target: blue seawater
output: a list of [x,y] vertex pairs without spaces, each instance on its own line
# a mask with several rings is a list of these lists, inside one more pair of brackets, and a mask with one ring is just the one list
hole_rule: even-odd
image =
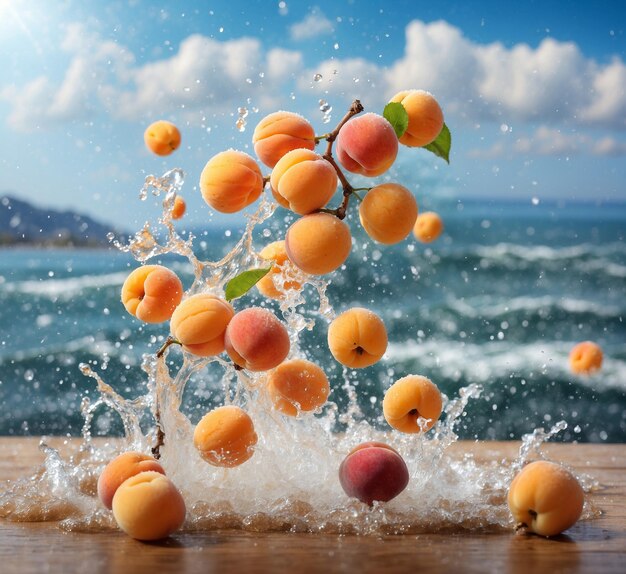
[[[446,229],[442,238],[427,246],[410,239],[396,246],[378,246],[357,230],[354,248],[345,269],[333,275],[327,292],[337,312],[356,305],[371,308],[384,318],[391,342],[383,360],[368,369],[349,371],[341,369],[327,352],[324,321],[302,335],[302,347],[327,370],[333,389],[331,397],[342,408],[346,406],[345,380],[355,387],[364,417],[384,427],[380,411],[384,391],[395,379],[413,372],[428,376],[449,396],[456,396],[460,388],[476,382],[484,388],[481,397],[470,402],[457,432],[467,439],[517,439],[536,428],[565,420],[569,426],[558,438],[583,442],[626,442],[626,205],[620,204],[493,203],[476,200],[441,206]],[[167,325],[142,325],[124,311],[119,299],[120,288],[128,272],[138,265],[129,255],[111,250],[42,250],[21,248],[0,250],[0,435],[80,434],[83,423],[79,408],[83,397],[96,397],[95,383],[81,374],[77,365],[86,361],[120,394],[131,398],[145,392],[145,377],[140,367],[142,354],[155,352],[167,334]],[[223,398],[218,368],[211,366],[190,380],[182,406],[193,422]],[[567,355],[575,342],[592,339],[601,345],[606,355],[602,371],[587,378],[570,374]],[[196,238],[196,254],[204,259],[219,259],[234,243],[241,230],[212,229]],[[115,434],[121,431],[117,417],[106,410],[95,416],[94,434]],[[160,261],[177,271],[187,286],[192,280],[190,266],[181,258],[170,257]],[[279,238],[277,231],[258,229],[255,246]],[[237,305],[263,304],[253,292]],[[181,354],[172,350],[172,370]],[[315,307],[315,292],[310,289],[311,307]]]

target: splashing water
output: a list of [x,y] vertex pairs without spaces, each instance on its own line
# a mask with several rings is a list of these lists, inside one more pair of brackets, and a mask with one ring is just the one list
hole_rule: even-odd
[[[443,530],[502,530],[512,525],[505,500],[507,488],[515,472],[532,456],[541,456],[541,445],[568,426],[563,420],[546,432],[540,428],[524,438],[517,460],[513,464],[479,463],[468,453],[460,458],[448,449],[458,439],[455,429],[470,400],[480,398],[483,388],[476,384],[460,389],[458,398],[443,397],[444,414],[428,434],[410,435],[390,432],[365,419],[357,404],[357,390],[347,369],[343,371],[344,384],[335,386],[334,395],[345,394],[347,405],[341,413],[337,403],[329,401],[321,412],[289,418],[274,411],[263,389],[266,374],[241,371],[220,357],[200,358],[184,353],[179,371],[171,374],[166,352],[163,356],[145,355],[141,366],[146,378],[146,393],[131,400],[123,397],[88,365],[80,364],[81,373],[95,380],[99,397],[94,401],[84,398],[80,409],[84,418],[83,441],[77,453],[66,463],[57,451],[41,442],[46,462],[32,477],[13,482],[0,497],[0,516],[14,520],[55,520],[68,530],[105,530],[115,528],[114,519],[98,502],[95,485],[105,463],[121,452],[132,449],[148,453],[155,440],[157,411],[165,438],[160,462],[186,499],[188,529],[234,528],[255,531],[278,531],[377,534],[433,532]],[[174,202],[184,183],[184,172],[176,168],[159,177],[147,176],[139,198],[163,197],[163,211],[156,227],[148,223],[126,243],[112,238],[113,245],[142,262],[170,253],[185,257],[195,276],[186,296],[201,292],[223,296],[224,285],[243,270],[265,264],[253,247],[253,230],[271,217],[276,205],[264,197],[235,247],[218,262],[200,261],[192,251],[193,235],[183,240],[174,229],[171,215]],[[181,408],[183,393],[192,375],[209,375],[212,362],[222,374],[211,378],[208,387],[227,403],[240,405],[252,416],[259,439],[253,457],[240,467],[229,469],[212,467],[202,460],[193,445],[193,424]],[[357,444],[367,441],[384,441],[399,452],[409,466],[409,487],[391,502],[369,506],[346,497],[337,478],[341,460]],[[334,317],[334,311],[326,295],[327,281],[290,268],[275,277],[277,288],[289,280],[308,285],[306,289],[288,291],[278,306],[291,336],[291,357],[306,355],[299,345],[302,332]],[[122,419],[125,438],[102,445],[93,441],[90,430],[96,412],[104,407]],[[318,302],[316,312],[310,312],[310,295]],[[585,478],[582,485],[592,489],[593,482]]]

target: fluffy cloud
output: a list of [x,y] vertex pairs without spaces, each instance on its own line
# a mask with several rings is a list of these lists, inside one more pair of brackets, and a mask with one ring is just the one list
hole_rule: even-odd
[[[220,41],[200,35],[192,35],[183,40],[176,53],[138,66],[132,53],[122,46],[102,39],[81,25],[69,26],[61,46],[71,57],[64,77],[56,83],[43,75],[22,86],[8,86],[0,94],[11,106],[9,121],[13,128],[24,130],[53,125],[105,112],[116,118],[136,119],[181,110],[211,109],[218,112],[234,109],[249,97],[262,106],[280,105],[292,90],[326,99],[337,109],[356,97],[362,99],[369,109],[379,109],[397,91],[413,86],[429,90],[437,96],[449,118],[470,123],[490,121],[554,125],[626,129],[626,65],[619,57],[604,65],[585,57],[575,44],[547,38],[536,47],[520,44],[509,48],[499,43],[478,44],[465,37],[459,29],[443,21],[428,23],[413,21],[406,27],[404,54],[386,68],[365,58],[329,59],[304,70],[302,52],[276,48],[267,50],[258,38],[242,38]],[[312,12],[305,20],[291,27],[292,36],[302,38],[308,33],[330,31],[332,25],[320,12]],[[602,143],[597,153],[621,153],[618,141]],[[322,74],[322,81],[313,82],[314,74]]]
[[292,25],[290,28],[290,35],[292,40],[298,41],[310,39],[322,35],[331,34],[334,30],[333,24],[318,8],[314,8],[302,21]]

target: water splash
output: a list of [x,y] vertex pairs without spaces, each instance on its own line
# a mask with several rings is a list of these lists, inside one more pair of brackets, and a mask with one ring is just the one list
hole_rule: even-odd
[[[81,373],[95,380],[99,397],[94,401],[84,398],[80,409],[84,418],[83,442],[78,452],[66,463],[56,450],[42,443],[46,461],[33,477],[13,483],[0,497],[0,515],[17,520],[61,520],[62,527],[71,530],[105,530],[114,527],[111,517],[96,501],[95,484],[104,464],[119,452],[131,449],[148,452],[155,439],[157,419],[165,435],[160,461],[185,498],[188,509],[187,527],[199,529],[234,528],[256,531],[285,530],[293,531],[372,534],[432,532],[442,530],[501,530],[512,525],[504,498],[513,473],[531,457],[541,457],[541,445],[566,427],[566,422],[557,423],[549,432],[539,429],[524,439],[518,458],[513,465],[478,463],[470,453],[459,457],[450,448],[458,439],[454,428],[462,419],[469,401],[481,397],[482,387],[475,384],[460,389],[458,398],[444,397],[444,415],[429,434],[410,435],[390,432],[380,421],[368,421],[357,403],[358,383],[353,372],[345,368],[329,403],[319,412],[291,419],[274,411],[264,390],[265,374],[235,370],[231,363],[221,358],[200,358],[175,351],[181,365],[171,374],[170,349],[163,356],[144,355],[141,368],[145,376],[143,394],[131,400],[122,396],[87,364],[80,364]],[[233,249],[218,261],[200,261],[193,252],[193,236],[181,238],[173,225],[171,216],[174,200],[184,184],[185,173],[177,168],[160,177],[148,176],[139,196],[162,198],[162,214],[156,225],[149,222],[125,243],[112,237],[113,245],[141,262],[168,254],[185,258],[194,276],[186,296],[205,291],[222,297],[226,283],[243,270],[263,264],[253,240],[253,232],[273,215],[276,205],[265,196],[248,219],[245,231]],[[192,439],[194,424],[181,407],[188,382],[197,376],[208,377],[207,390],[223,402],[243,406],[254,420],[259,440],[253,457],[241,467],[226,469],[208,466],[195,451]],[[343,458],[357,443],[382,440],[397,450],[406,461],[411,479],[409,487],[390,503],[370,506],[345,498],[336,473]],[[333,319],[335,313],[326,294],[328,283],[324,278],[308,276],[289,264],[272,279],[280,290],[288,280],[303,284],[303,290],[289,290],[277,306],[289,330],[292,346],[290,357],[306,356],[299,343],[302,333]],[[92,440],[91,427],[98,409],[107,409],[121,418],[125,437],[106,447]]]

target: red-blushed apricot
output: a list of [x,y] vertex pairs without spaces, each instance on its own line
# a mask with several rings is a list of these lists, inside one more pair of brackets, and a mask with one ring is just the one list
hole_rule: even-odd
[[280,205],[301,215],[309,214],[325,206],[335,193],[337,186],[337,174],[332,164],[315,152],[307,149],[295,149],[284,155],[275,166],[270,177],[270,182],[273,196]]
[[[395,382],[387,391],[383,400],[383,414],[390,426],[405,433],[416,433],[429,430],[437,422],[442,410],[442,399],[440,391],[434,383],[424,376],[418,375],[408,375]],[[424,419],[421,424],[417,422],[419,418]]]
[[427,243],[434,241],[440,236],[443,231],[443,222],[440,216],[434,212],[424,212],[417,216],[413,229],[413,233],[416,239],[422,242]]
[[257,124],[252,137],[255,152],[262,162],[272,169],[285,154],[295,149],[303,148],[313,150],[315,146],[315,133],[311,124],[303,117],[296,113],[285,111],[280,111],[269,114]]
[[179,129],[172,123],[164,120],[160,120],[151,124],[144,132],[144,140],[148,149],[157,155],[162,156],[167,156],[177,149],[180,145],[181,141],[181,135]]
[[247,461],[254,453],[254,447],[258,440],[253,421],[247,413],[239,407],[232,405],[226,405],[215,409],[206,414],[199,422],[195,428],[193,440],[196,448],[203,459],[214,466],[227,467],[235,467]]
[[175,309],[170,322],[170,331],[174,338],[181,343],[184,349],[192,354],[205,357],[219,354],[225,350],[225,331],[234,314],[234,309],[227,301],[212,295],[200,293],[187,298]]
[[441,132],[444,122],[443,112],[435,98],[428,92],[421,90],[405,90],[396,94],[390,101],[401,103],[407,112],[409,120],[407,129],[399,139],[400,143],[410,147],[421,147],[433,142]]
[[304,216],[293,223],[288,230],[285,239],[285,246],[288,257],[296,266],[306,273],[313,275],[321,275],[332,272],[343,264],[350,254],[352,244],[350,231],[348,225],[331,214],[322,212]]
[[341,128],[336,140],[336,154],[338,160],[344,168],[351,172],[371,177],[379,176],[388,170],[395,161],[398,151],[398,139],[392,125],[383,117],[373,113],[367,113],[361,116],[354,117]]
[[342,364],[351,368],[364,368],[376,363],[384,354],[387,348],[388,340],[386,329],[384,323],[380,317],[373,312],[365,308],[355,307],[344,312],[335,318],[329,325],[327,337],[329,348],[335,359]]
[[328,378],[322,369],[317,365],[307,360],[301,359],[295,359],[282,363],[268,374],[266,388],[275,409],[289,416],[296,417],[299,411],[309,412],[320,407],[327,401],[330,390]]
[[229,323],[225,333],[225,347],[226,351],[235,364],[250,371],[263,371],[271,369],[280,364],[288,355],[290,348],[289,336],[285,326],[270,310],[258,307],[250,307],[235,314]]
[[517,528],[524,528],[529,532],[544,536],[555,536],[574,525],[581,515],[584,502],[584,492],[577,479],[568,471],[560,465],[547,461],[535,461],[525,466],[515,477],[510,485],[507,499],[509,508],[517,524]]
[[181,219],[184,215],[186,211],[186,201],[180,196],[178,194],[175,198],[171,214],[172,218],[175,220]]
[[118,456],[107,464],[98,479],[97,488],[98,495],[101,501],[106,508],[111,509],[114,495],[121,484],[130,477],[145,471],[154,471],[165,475],[165,472],[161,465],[152,457],[138,452],[127,452]]
[[367,194],[359,206],[359,215],[361,223],[368,235],[373,239],[384,244],[395,244],[405,239],[410,235],[418,215],[418,205],[412,193],[405,187],[396,183],[387,183],[372,188]]
[[262,192],[264,185],[263,177],[257,162],[250,156],[244,152],[233,150],[228,150],[219,153],[210,159],[205,166],[200,176],[200,189],[203,197],[207,204],[217,211],[224,213],[233,213],[243,209],[257,200]]
[[170,479],[158,472],[146,471],[130,477],[119,486],[113,498],[112,506],[113,514],[118,525],[129,536],[138,540],[146,541],[163,539],[179,529],[185,521],[186,507],[183,497]]
[[571,371],[576,374],[590,374],[597,371],[601,368],[603,360],[603,352],[599,345],[591,341],[584,341],[574,346],[569,355],[569,359]]
[[404,460],[393,448],[381,443],[370,442],[358,446],[352,450],[342,462],[339,469],[339,477],[342,487],[348,496],[355,498],[369,505],[376,501],[386,502],[394,498],[405,489],[409,481],[408,469]]
[[126,279],[121,289],[121,300],[126,309],[130,314],[147,323],[160,323],[168,320],[182,299],[183,295],[183,286],[177,275],[172,271],[160,265],[146,265],[133,270]]
[[284,240],[279,240],[266,245],[259,254],[263,259],[275,262],[270,272],[258,281],[256,284],[257,289],[265,296],[274,299],[282,299],[287,291],[293,289],[300,290],[302,286],[299,282],[295,281],[285,280],[281,283],[281,290],[276,286],[274,279],[281,275],[284,271],[283,267],[288,261]]

